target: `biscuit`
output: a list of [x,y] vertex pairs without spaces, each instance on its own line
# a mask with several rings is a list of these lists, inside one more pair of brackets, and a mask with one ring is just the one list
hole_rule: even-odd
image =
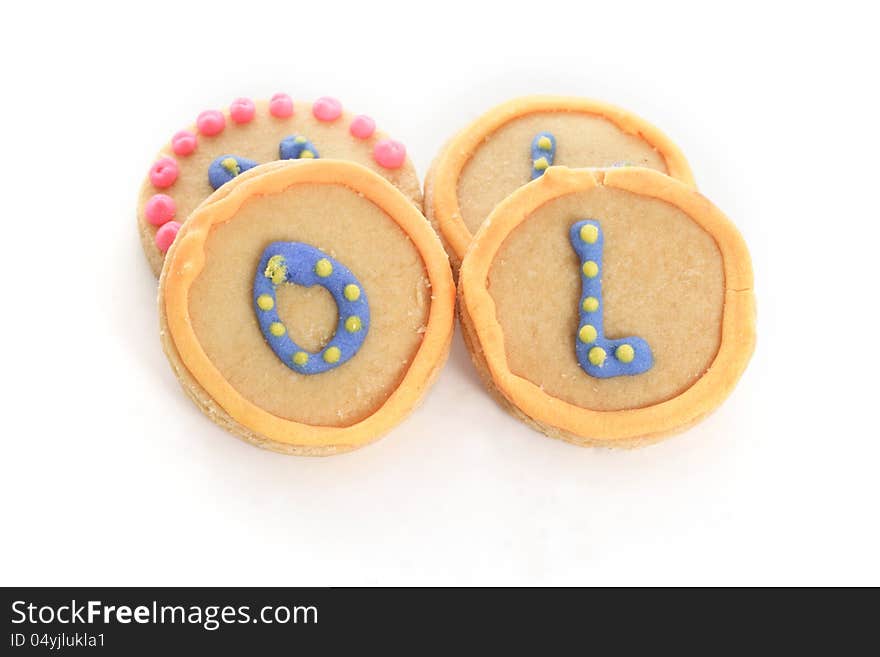
[[337,99],[324,97],[312,103],[294,102],[286,94],[277,94],[267,101],[235,100],[226,111],[208,110],[200,114],[195,125],[174,135],[172,139],[159,153],[142,185],[137,206],[138,229],[144,251],[154,272],[158,277],[165,254],[186,217],[217,188],[235,176],[243,174],[256,165],[282,159],[340,159],[353,161],[374,170],[396,186],[421,210],[422,196],[418,178],[404,146],[378,130],[369,116],[346,113]]
[[748,249],[736,228],[714,205],[688,185],[656,171],[634,167],[574,170],[555,166],[502,201],[481,226],[461,266],[459,278],[459,310],[464,337],[475,364],[490,392],[515,416],[548,435],[582,445],[632,447],[647,444],[696,423],[724,401],[745,369],[755,344],[753,278]]
[[551,96],[530,96],[509,101],[487,112],[450,140],[433,162],[425,182],[425,211],[447,248],[453,267],[457,269],[475,232],[498,203],[520,186],[539,176],[551,166],[584,167],[603,167],[629,165],[653,168],[693,186],[694,181],[688,164],[680,150],[659,130],[640,118],[620,108],[588,99]]
[[233,179],[197,208],[181,228],[168,253],[160,280],[159,304],[162,345],[185,391],[211,420],[248,442],[286,454],[326,455],[352,450],[378,438],[399,422],[418,404],[446,360],[453,328],[454,286],[447,257],[436,235],[409,198],[376,173],[349,161],[323,160],[267,163]]

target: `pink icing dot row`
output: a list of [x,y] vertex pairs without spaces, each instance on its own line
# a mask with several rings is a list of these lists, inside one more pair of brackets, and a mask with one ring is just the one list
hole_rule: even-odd
[[[373,150],[373,158],[380,166],[390,169],[400,168],[406,161],[406,147],[400,142],[389,139],[383,139],[376,143]],[[313,114],[319,121],[328,122],[336,121],[342,114],[342,105],[337,99],[329,97],[323,97],[316,100],[312,107]],[[359,115],[352,120],[349,130],[352,135],[359,139],[367,139],[373,135],[376,127],[373,119],[364,115]]]
[[[374,148],[374,159],[382,166],[388,168],[399,168],[405,160],[405,149],[398,141]],[[216,110],[206,110],[197,117],[197,128],[199,133],[208,136],[215,136],[225,129],[226,120],[223,114]],[[330,97],[320,97],[313,105],[312,110],[314,117],[323,122],[333,122],[342,115],[342,105],[337,99]],[[255,113],[255,103],[249,98],[238,98],[231,103],[229,112],[232,120],[238,124],[245,124],[253,120]],[[185,130],[176,133],[172,139],[172,151],[179,156],[187,156],[195,151],[197,144],[197,136],[191,132]],[[294,114],[293,102],[289,94],[277,93],[272,96],[269,106],[270,114],[277,118],[286,118]],[[350,134],[358,139],[365,140],[373,135],[376,128],[375,121],[365,114],[354,117],[350,126]],[[404,155],[400,156],[401,150]]]
[[[173,220],[176,213],[176,205],[173,199],[165,194],[156,194],[147,201],[145,212],[147,221],[158,228],[155,238],[156,245],[162,253],[166,253],[176,236],[181,224]],[[373,158],[380,166],[390,169],[400,168],[406,161],[406,147],[400,142],[389,139],[381,139],[373,147]],[[175,183],[179,175],[179,166],[173,158],[163,157],[156,161],[151,168],[149,176],[152,184],[157,188],[166,189]],[[205,136],[216,136],[226,128],[226,119],[223,113],[217,110],[207,110],[198,115],[196,123],[198,133]],[[337,120],[342,114],[342,105],[336,98],[321,97],[312,105],[312,113],[318,121],[329,122]],[[255,118],[255,106],[249,98],[238,98],[231,103],[229,110],[230,118],[237,124],[246,124]],[[197,135],[184,129],[172,137],[172,151],[179,156],[188,156],[197,149]],[[271,115],[277,118],[287,118],[294,114],[293,102],[289,94],[277,93],[270,99],[269,110]],[[349,129],[351,136],[365,141],[375,133],[375,121],[367,115],[359,115],[353,119]]]

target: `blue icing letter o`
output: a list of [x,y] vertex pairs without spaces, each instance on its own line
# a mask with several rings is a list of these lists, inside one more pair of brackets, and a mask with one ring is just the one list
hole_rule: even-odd
[[[313,246],[297,242],[276,242],[269,245],[262,254],[254,280],[253,293],[254,308],[261,331],[267,343],[279,359],[293,371],[308,375],[319,374],[335,368],[350,360],[360,349],[368,332],[370,321],[369,305],[363,287],[348,268]],[[277,285],[290,283],[308,287],[319,285],[329,291],[337,305],[338,321],[334,336],[323,349],[316,353],[306,351],[292,340],[278,314],[276,294]]]

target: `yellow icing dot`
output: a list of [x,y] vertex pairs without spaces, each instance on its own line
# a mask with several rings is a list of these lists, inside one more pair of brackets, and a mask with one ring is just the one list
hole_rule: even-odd
[[313,159],[315,156],[313,152],[306,149],[302,151],[299,157],[301,159]]
[[586,224],[581,227],[580,232],[580,237],[582,241],[589,244],[593,244],[597,241],[599,233],[598,228],[594,225],[590,224]]
[[592,347],[588,353],[588,358],[591,364],[595,366],[602,366],[606,358],[606,354],[605,350],[600,347]]
[[286,331],[285,327],[282,323],[278,322],[271,323],[269,328],[270,332],[273,336],[279,337],[284,335]]
[[295,364],[301,366],[305,365],[308,362],[309,356],[306,352],[300,351],[295,353],[292,359]]
[[286,262],[283,256],[279,255],[274,255],[269,260],[264,275],[267,278],[271,279],[274,284],[279,285],[285,281],[287,274]]
[[332,265],[328,259],[322,258],[316,262],[314,269],[316,274],[321,277],[326,277],[330,276],[333,270]]
[[583,310],[587,312],[594,312],[598,309],[599,305],[599,301],[596,297],[588,296],[590,297],[585,297],[582,306]]
[[234,176],[238,176],[240,172],[240,168],[235,158],[230,157],[224,158],[221,162],[221,166]]
[[341,352],[339,348],[335,347],[330,347],[325,351],[323,355],[323,359],[328,363],[334,363],[338,362],[341,356]]
[[578,334],[580,341],[586,344],[591,343],[595,341],[597,337],[597,330],[592,325],[586,324],[580,328]]
[[357,316],[353,315],[347,318],[345,322],[345,327],[348,332],[353,333],[360,331],[362,327],[361,319]]
[[584,274],[589,278],[597,276],[599,269],[597,263],[594,261],[586,261],[584,264],[582,269]]
[[274,300],[270,295],[264,294],[257,297],[257,304],[260,309],[264,311],[270,311],[274,306]]
[[548,168],[549,164],[548,160],[544,157],[534,160],[533,165],[534,169],[539,170],[544,170]]
[[353,284],[347,284],[344,289],[344,295],[347,300],[351,301],[355,301],[359,299],[361,293],[359,287]]
[[633,361],[635,354],[634,350],[632,346],[628,344],[621,344],[615,351],[615,355],[618,360],[624,363],[629,363]]
[[302,136],[299,136],[295,137],[294,142],[299,144],[306,143],[306,138]]
[[552,142],[547,136],[543,136],[539,138],[537,144],[538,148],[542,150],[547,150],[549,151],[552,147]]

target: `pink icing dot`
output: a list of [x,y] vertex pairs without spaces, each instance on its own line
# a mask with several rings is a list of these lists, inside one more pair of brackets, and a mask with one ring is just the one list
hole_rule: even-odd
[[395,169],[399,168],[404,164],[406,157],[406,147],[400,142],[389,139],[384,139],[377,142],[374,147],[373,154],[374,159],[380,166],[390,169]]
[[189,155],[195,151],[197,143],[196,137],[192,132],[184,130],[176,133],[172,138],[172,149],[175,154],[179,156],[185,156]]
[[340,117],[342,113],[342,108],[341,104],[337,99],[329,97],[321,97],[315,101],[312,107],[313,114],[319,121],[329,122],[333,121]]
[[171,186],[177,179],[179,172],[179,168],[175,160],[169,157],[163,157],[154,163],[149,172],[150,181],[155,187],[164,189]]
[[161,226],[174,218],[176,211],[176,204],[172,197],[165,194],[156,194],[149,199],[145,206],[145,215],[148,222],[155,226]]
[[350,127],[350,133],[355,137],[359,139],[367,139],[375,132],[375,121],[367,115],[359,115],[354,118]]
[[277,118],[286,118],[292,115],[294,111],[292,99],[287,94],[281,93],[275,93],[270,100],[269,108],[270,114]]
[[220,133],[224,130],[226,122],[225,117],[222,112],[215,110],[206,110],[199,114],[197,118],[196,124],[199,132],[206,136],[214,136]]
[[167,252],[174,240],[181,226],[177,221],[169,221],[159,228],[155,236],[155,241],[156,245],[162,253]]
[[230,116],[235,123],[242,124],[248,123],[253,119],[255,112],[255,106],[252,100],[245,98],[238,98],[231,103],[230,108]]

